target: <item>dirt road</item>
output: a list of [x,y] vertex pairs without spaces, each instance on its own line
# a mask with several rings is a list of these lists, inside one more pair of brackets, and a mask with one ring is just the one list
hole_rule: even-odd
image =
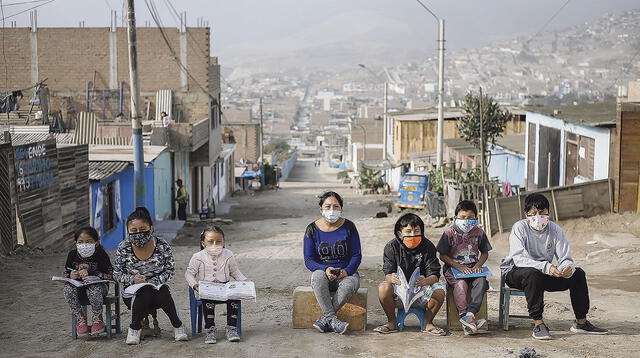
[[[259,193],[254,196],[239,196],[229,199],[232,209],[223,217],[234,219],[233,224],[223,226],[227,239],[227,246],[238,255],[241,269],[258,286],[258,301],[243,304],[243,341],[229,344],[223,337],[224,313],[217,312],[219,342],[215,345],[205,345],[201,336],[189,342],[175,343],[168,319],[160,312],[161,337],[145,339],[140,346],[126,346],[123,334],[111,340],[102,337],[75,340],[70,339],[71,318],[63,299],[60,284],[50,282],[50,276],[62,272],[66,253],[13,257],[0,261],[0,336],[1,356],[48,356],[80,357],[151,356],[196,357],[206,354],[229,357],[447,357],[451,356],[516,357],[523,346],[534,347],[542,357],[638,357],[640,298],[640,218],[636,215],[611,215],[562,223],[572,243],[574,257],[587,273],[590,284],[592,322],[612,330],[609,336],[583,336],[568,332],[572,316],[568,293],[546,294],[545,316],[555,340],[541,343],[532,339],[528,320],[512,320],[513,328],[507,332],[497,328],[498,292],[489,292],[490,332],[467,338],[457,331],[446,337],[434,337],[418,332],[416,318],[409,318],[407,332],[382,336],[372,332],[372,328],[384,322],[384,315],[378,303],[375,288],[382,279],[381,258],[383,246],[391,238],[396,212],[386,218],[374,219],[375,212],[384,211],[387,198],[378,196],[357,196],[354,191],[336,181],[334,169],[314,167],[312,162],[300,162],[280,190]],[[302,238],[306,225],[319,216],[316,195],[327,189],[337,190],[345,197],[344,215],[356,223],[362,240],[363,260],[360,270],[363,287],[369,287],[368,330],[346,335],[320,334],[311,329],[295,330],[291,328],[292,291],[297,285],[308,285],[308,272],[302,260]],[[187,286],[183,276],[189,258],[198,248],[198,234],[204,225],[186,225],[173,243],[178,272],[171,282],[171,288],[183,321],[189,327]],[[498,263],[507,251],[507,235],[499,235],[492,238],[494,249],[488,262],[494,272],[498,272]],[[526,313],[523,298],[513,298],[512,312]],[[428,237],[436,242],[443,229],[428,229]],[[445,326],[444,308],[436,319],[436,325]],[[125,334],[130,316],[123,304]],[[586,253],[607,249],[602,253],[587,260]],[[490,281],[494,289],[499,284],[495,275]],[[630,236],[611,236],[612,233],[625,233]]]

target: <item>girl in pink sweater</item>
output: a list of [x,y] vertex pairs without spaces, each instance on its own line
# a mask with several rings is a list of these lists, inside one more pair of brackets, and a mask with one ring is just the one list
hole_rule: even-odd
[[[242,281],[248,280],[240,271],[234,253],[224,247],[224,234],[221,228],[217,226],[213,226],[205,229],[200,236],[200,241],[201,250],[193,255],[186,270],[185,277],[188,284],[198,293],[198,281],[208,281],[212,282],[225,283],[231,280]],[[216,329],[214,320],[216,304],[226,303],[227,307],[227,318],[226,335],[228,340],[232,342],[238,342],[240,339],[237,329],[237,317],[239,301],[235,300],[223,301],[203,300],[202,300],[205,319],[205,328],[207,332],[205,338],[205,343],[216,344]]]

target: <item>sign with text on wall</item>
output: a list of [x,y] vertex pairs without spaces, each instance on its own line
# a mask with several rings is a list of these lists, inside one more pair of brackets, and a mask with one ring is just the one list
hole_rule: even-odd
[[14,147],[15,155],[15,166],[16,188],[18,193],[50,187],[54,184],[55,178],[55,173],[47,153],[46,142],[36,142],[25,145]]

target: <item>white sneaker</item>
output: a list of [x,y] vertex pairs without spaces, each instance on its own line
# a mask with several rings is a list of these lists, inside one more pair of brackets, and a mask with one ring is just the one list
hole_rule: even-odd
[[179,326],[181,327],[175,328],[174,329],[174,337],[175,341],[187,341],[189,340],[187,334],[186,334],[184,329],[184,325]]
[[132,345],[136,345],[140,343],[141,330],[136,330],[129,328],[126,340],[126,344]]

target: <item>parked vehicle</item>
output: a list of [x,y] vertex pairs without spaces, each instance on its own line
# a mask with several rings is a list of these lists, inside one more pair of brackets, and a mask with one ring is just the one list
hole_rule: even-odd
[[395,206],[402,210],[410,208],[411,209],[426,209],[426,193],[429,188],[429,177],[427,173],[413,172],[408,172],[402,177],[398,192],[396,196],[396,201]]

